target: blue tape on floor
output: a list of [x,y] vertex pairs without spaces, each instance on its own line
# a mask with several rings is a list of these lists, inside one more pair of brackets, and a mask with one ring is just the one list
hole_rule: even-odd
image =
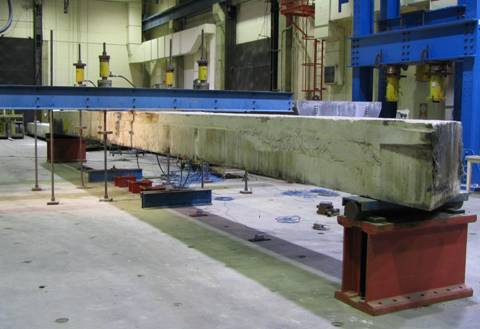
[[234,199],[233,197],[221,196],[217,197],[215,197],[214,200],[217,201],[233,201]]
[[330,197],[335,197],[340,195],[337,192],[330,190],[322,188],[313,188],[315,189],[307,190],[289,190],[281,193],[285,196],[297,197],[301,197],[309,199],[311,198],[315,198],[319,196]]
[[294,216],[286,216],[276,217],[275,220],[280,223],[285,223],[290,224],[299,223],[301,219],[301,217],[297,215],[292,215]]
[[309,191],[305,190],[291,190],[283,192],[282,191],[282,195],[287,196],[295,197],[312,198],[316,198],[318,195]]

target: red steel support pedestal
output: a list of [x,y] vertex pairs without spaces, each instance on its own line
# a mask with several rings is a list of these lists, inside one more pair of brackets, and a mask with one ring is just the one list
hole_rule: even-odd
[[[58,136],[55,134],[54,136],[55,140],[54,147],[54,151],[55,163],[62,163],[81,162],[79,161],[86,162],[86,145],[85,141],[82,141],[82,145],[80,147],[79,138],[75,137],[65,136]],[[49,134],[47,134],[47,161],[50,162],[50,141]]]
[[343,216],[338,216],[338,223],[344,227],[344,246],[342,288],[334,294],[336,298],[368,314],[377,315],[428,305],[435,303],[473,296],[473,290],[465,285],[466,252],[468,229],[468,224],[476,221],[476,215],[455,215],[444,213],[426,214],[421,220],[416,219],[378,223],[366,221],[353,220]]

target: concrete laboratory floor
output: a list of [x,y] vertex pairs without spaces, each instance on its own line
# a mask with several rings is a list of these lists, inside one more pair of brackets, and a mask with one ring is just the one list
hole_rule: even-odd
[[[89,190],[78,190],[78,171],[67,165],[57,165],[57,197],[62,203],[58,206],[46,206],[49,196],[49,172],[41,166],[40,177],[43,192],[30,192],[33,181],[33,139],[12,141],[0,140],[0,299],[0,329],[47,328],[164,328],[168,329],[255,328],[283,329],[292,328],[478,328],[480,321],[480,262],[479,222],[470,226],[468,251],[467,282],[477,292],[473,298],[439,304],[378,317],[367,316],[334,299],[333,295],[339,284],[342,242],[341,229],[334,219],[315,215],[315,205],[322,200],[340,201],[340,197],[321,197],[308,191],[314,187],[295,184],[254,176],[252,180],[254,195],[240,195],[241,181],[235,180],[213,184],[215,196],[231,196],[233,201],[215,201],[212,207],[201,207],[225,218],[223,223],[211,223],[170,210],[141,210],[138,197],[112,187],[110,192],[116,200],[110,204],[101,203],[97,200],[102,193],[101,184],[91,184]],[[242,239],[242,234],[252,234],[260,230],[284,243],[284,249],[268,250]],[[150,157],[139,160],[147,175],[158,175],[158,167]],[[466,204],[467,211],[480,213],[480,199],[474,195]],[[101,152],[90,152],[88,166],[101,168]],[[117,155],[111,163],[119,167],[137,167],[133,157],[121,162]],[[300,223],[281,223],[274,219],[286,215],[299,215]],[[328,231],[315,231],[310,227],[316,222],[328,225]],[[45,159],[46,143],[40,142],[41,163]]]

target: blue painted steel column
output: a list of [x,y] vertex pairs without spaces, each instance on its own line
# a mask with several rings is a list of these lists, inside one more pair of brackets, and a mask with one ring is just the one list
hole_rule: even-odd
[[[355,37],[369,35],[374,32],[374,0],[354,0],[353,35]],[[361,68],[354,67],[352,71],[352,101],[372,101],[373,95],[373,67],[359,67]]]
[[[465,155],[473,154],[480,155],[480,114],[479,110],[480,104],[480,52],[479,48],[480,44],[480,37],[477,29],[476,52],[475,58],[465,58],[462,64],[456,66],[456,89],[461,88],[461,95],[457,94],[458,90],[455,90],[455,98],[460,97],[459,103],[461,108],[456,108],[455,119],[460,118],[463,126],[463,138]],[[459,0],[459,5],[466,5],[465,17],[472,18],[478,19],[480,16],[480,12],[478,4],[478,0]],[[480,188],[480,170],[476,164],[472,169],[472,187],[476,189]]]
[[392,19],[397,18],[400,14],[400,0],[381,0],[380,3],[380,19],[383,20]]
[[463,78],[463,61],[456,61],[455,64],[454,68],[455,72],[454,77],[454,104],[453,119],[456,121],[461,121],[462,96]]
[[466,18],[478,18],[479,16],[479,11],[478,0],[458,0],[458,5],[464,5],[466,8],[465,14]]
[[[378,99],[382,104],[382,109],[380,117],[389,118],[395,118],[396,116],[398,104],[397,102],[386,102],[386,82],[385,69],[380,67],[378,77]],[[400,13],[400,0],[380,0],[380,20],[386,20],[393,19],[399,17]],[[384,30],[379,27],[379,30]]]
[[[475,154],[476,155],[480,154],[480,114],[479,110],[480,104],[480,68],[479,61],[473,58],[466,58],[462,65],[464,69],[460,72],[462,80],[461,105],[461,111],[460,116],[463,127],[463,138],[465,155]],[[477,164],[472,169],[472,184],[474,188],[480,187],[480,171]],[[477,59],[479,55],[479,51],[477,49]]]

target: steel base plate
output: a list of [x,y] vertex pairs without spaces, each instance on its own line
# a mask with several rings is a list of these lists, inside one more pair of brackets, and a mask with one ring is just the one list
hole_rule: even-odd
[[86,189],[90,189],[93,187],[83,186],[78,186],[77,189],[88,190]]
[[337,291],[334,297],[351,306],[371,315],[380,315],[407,309],[415,308],[452,300],[464,298],[473,296],[473,290],[462,284],[460,285],[456,285],[409,294],[383,299],[371,301],[366,301],[359,296],[354,292]]

